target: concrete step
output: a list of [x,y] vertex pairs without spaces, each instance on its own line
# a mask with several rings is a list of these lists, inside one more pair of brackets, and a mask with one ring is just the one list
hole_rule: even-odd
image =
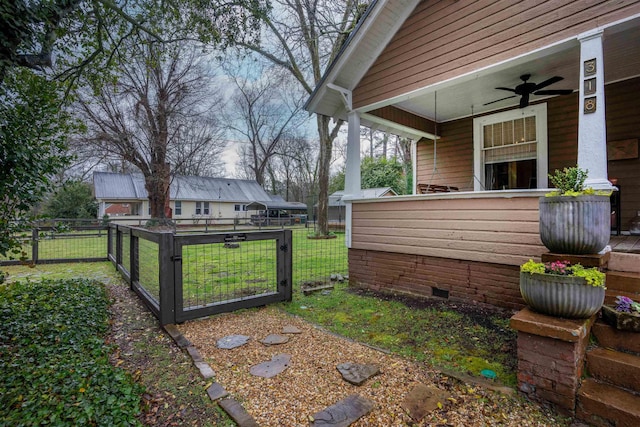
[[630,354],[599,347],[592,350],[587,353],[587,371],[591,377],[595,378],[611,385],[624,388],[632,391],[636,393],[640,393],[640,356]]
[[640,396],[613,386],[603,383],[591,378],[582,381],[578,394],[576,413],[576,417],[598,427],[635,427],[640,426]]
[[593,324],[591,331],[595,337],[600,347],[608,348],[616,350],[640,355],[640,333],[619,330],[600,321],[598,321]]

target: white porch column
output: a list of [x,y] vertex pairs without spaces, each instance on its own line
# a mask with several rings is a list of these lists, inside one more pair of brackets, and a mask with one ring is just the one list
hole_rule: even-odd
[[577,163],[578,167],[588,170],[588,177],[584,185],[596,189],[613,189],[608,179],[607,162],[604,77],[604,71],[602,30],[596,30],[578,35],[581,46],[580,63],[580,80],[578,144],[578,156]]
[[361,190],[360,148],[360,117],[358,112],[352,110],[348,114],[348,130],[347,155],[345,173],[345,188],[343,200],[345,200],[346,213],[345,218],[345,243],[348,248],[351,248],[352,214],[352,205],[350,199],[359,197]]

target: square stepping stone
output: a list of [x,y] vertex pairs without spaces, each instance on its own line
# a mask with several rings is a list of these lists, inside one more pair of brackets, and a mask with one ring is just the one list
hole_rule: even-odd
[[360,395],[355,394],[349,396],[333,405],[313,415],[313,419],[312,426],[317,427],[331,426],[336,427],[347,427],[372,410],[375,406],[375,402]]
[[348,362],[337,365],[337,368],[345,381],[358,386],[362,384],[371,377],[380,373],[380,370],[378,366],[373,364],[360,364],[351,362]]
[[273,345],[277,345],[286,343],[289,341],[289,337],[285,336],[286,335],[275,334],[271,334],[266,337],[260,341],[263,344],[268,346]]
[[282,333],[285,334],[300,334],[303,332],[298,327],[291,325],[287,325],[283,327]]
[[252,375],[267,378],[271,378],[287,369],[289,365],[291,359],[291,355],[287,354],[280,354],[272,357],[272,360],[255,365],[250,368],[250,372]]
[[451,395],[443,390],[420,383],[410,391],[400,405],[415,422],[418,422],[424,418],[430,412],[438,408],[438,403],[444,403]]
[[219,339],[216,343],[217,347],[221,349],[231,349],[239,347],[245,344],[250,340],[250,336],[240,335],[230,335]]

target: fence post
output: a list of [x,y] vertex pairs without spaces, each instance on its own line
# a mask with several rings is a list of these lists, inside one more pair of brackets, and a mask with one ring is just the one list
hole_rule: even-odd
[[292,254],[293,250],[292,245],[292,229],[283,229],[281,234],[280,245],[277,256],[278,260],[278,273],[279,291],[284,293],[284,301],[292,301],[292,290],[293,286],[292,273]]
[[109,261],[109,256],[112,255],[113,255],[111,251],[112,249],[112,243],[113,245],[112,238],[111,225],[107,224],[107,229],[106,227],[107,235],[107,258]]
[[39,248],[38,249],[39,235],[39,229],[36,224],[32,230],[32,261],[33,265],[38,263],[38,256],[39,256],[38,252]]
[[160,236],[158,256],[159,266],[159,304],[160,314],[159,318],[161,325],[172,324],[176,324],[175,315],[175,291],[174,284],[175,280],[174,257],[174,235],[170,232],[162,232]]
[[139,281],[139,254],[138,250],[139,244],[138,236],[134,236],[133,228],[130,231],[129,251],[130,253],[130,275],[131,287],[133,290],[134,283]]
[[116,269],[120,266],[122,265],[122,233],[119,225],[116,225]]

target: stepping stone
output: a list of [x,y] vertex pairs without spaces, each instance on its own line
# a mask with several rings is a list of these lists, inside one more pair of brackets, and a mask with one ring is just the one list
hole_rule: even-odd
[[419,422],[430,412],[438,408],[438,403],[444,403],[451,395],[444,391],[437,388],[428,386],[424,384],[419,384],[411,390],[400,405],[415,422]]
[[285,354],[280,354],[272,357],[272,361],[265,362],[255,365],[250,368],[250,372],[252,375],[267,378],[271,378],[287,369],[289,365],[291,359],[291,355]]
[[209,387],[206,389],[208,395],[212,401],[215,401],[224,397],[228,396],[229,393],[218,383],[214,383]]
[[372,410],[375,406],[375,402],[367,398],[355,394],[349,396],[333,405],[313,415],[313,419],[312,426],[317,427],[326,426],[343,427],[347,427]]
[[239,347],[245,344],[250,340],[250,336],[240,335],[229,335],[218,340],[216,344],[218,348],[225,349],[231,349]]
[[300,334],[303,332],[298,327],[291,325],[287,325],[283,327],[282,333],[285,334]]
[[289,337],[283,335],[275,334],[271,334],[266,337],[260,341],[263,344],[268,346],[273,345],[277,345],[286,343],[289,341]]
[[380,370],[378,366],[373,364],[359,364],[351,362],[348,362],[337,365],[337,369],[341,374],[344,380],[350,383],[358,386],[365,382],[369,378],[380,373]]

